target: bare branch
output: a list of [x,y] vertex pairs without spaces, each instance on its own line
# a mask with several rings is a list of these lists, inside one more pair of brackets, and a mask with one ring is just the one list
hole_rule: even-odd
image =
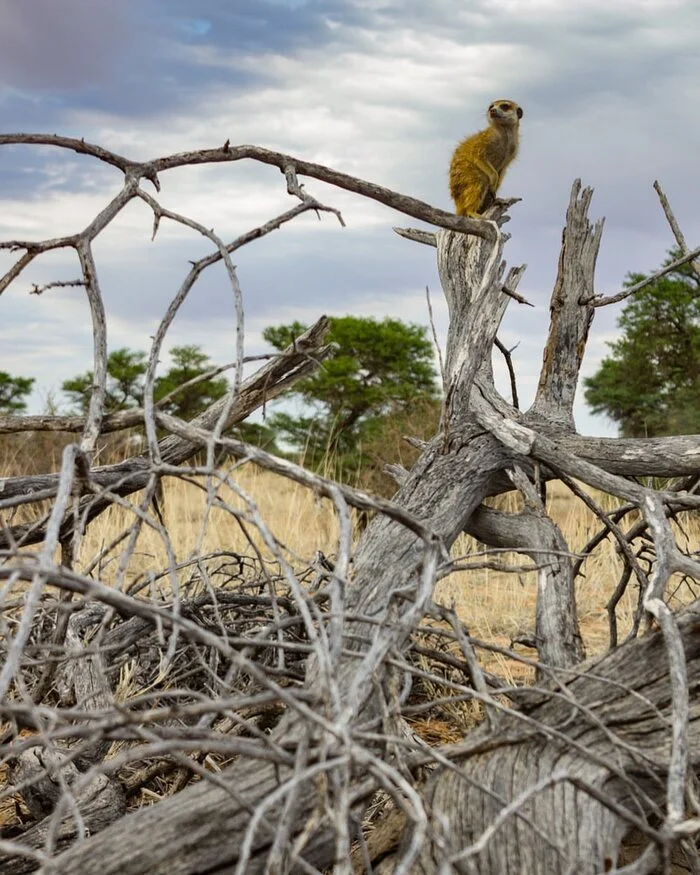
[[567,224],[564,232],[557,279],[550,303],[550,329],[543,356],[543,362],[535,400],[530,410],[530,415],[555,425],[559,431],[575,431],[572,409],[583,355],[594,311],[583,302],[592,295],[594,270],[603,229],[603,220],[592,225],[586,216],[593,194],[592,188],[581,190],[581,180],[576,180],[572,189],[567,215]]
[[434,232],[429,232],[419,229],[394,227],[393,229],[398,235],[414,242],[418,242],[428,246],[437,247],[437,242],[436,237]]
[[[687,255],[690,251],[678,223],[672,210],[669,202],[658,181],[654,181],[653,186],[658,196],[665,215],[670,226],[682,255]],[[700,265],[694,260],[688,263],[698,277],[700,278]]]
[[592,307],[595,308],[620,302],[648,287],[659,279],[686,264],[691,263],[700,255],[700,246],[692,251],[688,251],[677,259],[633,285],[614,295],[604,297],[600,296],[588,298],[586,302]]
[[511,354],[513,350],[507,349],[503,343],[496,337],[494,342],[497,349],[501,352],[504,357],[509,376],[511,390],[512,404],[515,409],[519,409],[519,401],[517,387],[517,380]]

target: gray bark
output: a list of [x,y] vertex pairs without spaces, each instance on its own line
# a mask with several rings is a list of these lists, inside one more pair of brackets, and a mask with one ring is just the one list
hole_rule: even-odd
[[[446,856],[454,856],[454,871],[494,875],[525,872],[540,875],[570,871],[582,875],[608,871],[617,864],[623,838],[639,821],[648,840],[659,835],[643,818],[651,814],[651,821],[664,819],[665,783],[669,766],[668,724],[674,721],[669,699],[668,658],[661,632],[592,661],[553,695],[532,695],[532,704],[527,704],[527,690],[516,713],[505,717],[495,733],[476,732],[468,740],[477,753],[457,761],[458,770],[441,770],[431,781],[427,795],[435,827],[434,843],[424,846],[415,873],[437,873]],[[690,709],[689,740],[691,768],[697,772],[700,762],[700,602],[695,602],[679,619],[689,679]],[[500,823],[488,842],[468,856],[462,852],[492,827],[505,805],[532,791],[538,782],[562,776],[535,792]],[[489,752],[477,752],[481,742]]]
[[[223,788],[206,783],[188,788],[175,797],[131,815],[61,855],[56,864],[60,873],[165,873],[223,871],[238,859],[242,833],[253,809],[287,777],[280,767],[248,762],[234,767],[223,776]],[[381,623],[378,629],[362,620],[346,622],[347,650],[333,667],[338,690],[354,722],[371,720],[376,716],[375,685],[386,671],[384,659],[392,647],[403,647],[432,594],[432,576],[421,586],[421,575],[432,547],[396,521],[380,515],[369,525],[356,555],[354,577],[348,589],[346,612]],[[511,457],[493,436],[486,434],[461,405],[451,405],[446,423],[451,451],[445,452],[445,436],[439,434],[429,445],[394,501],[430,525],[438,538],[449,547],[486,494],[493,474],[503,469]],[[507,300],[500,290],[500,270],[495,271],[487,284],[482,281],[484,265],[493,257],[493,246],[484,241],[444,231],[446,247],[462,253],[452,274],[457,292],[466,303],[460,327],[462,349],[454,355],[463,382],[454,384],[460,398],[469,391],[463,380],[472,380],[490,348]],[[266,811],[270,829],[256,832],[253,855],[246,868],[247,872],[263,871],[280,812],[278,805]],[[333,835],[323,830],[305,847],[304,858],[324,867],[332,860]],[[316,799],[314,786],[304,783],[295,804],[296,822],[301,824],[310,814]],[[275,733],[280,742],[308,735],[308,728],[291,716]],[[319,673],[313,665],[309,674],[309,688],[321,695]],[[367,634],[373,643],[359,663],[355,654]],[[125,853],[123,838],[125,831],[132,839]],[[413,604],[407,611],[400,594]]]
[[577,181],[572,190],[563,237],[557,278],[550,304],[550,330],[545,348],[536,398],[530,410],[531,420],[539,419],[549,426],[555,425],[560,432],[575,431],[572,410],[581,365],[594,310],[587,302],[593,295],[593,278],[603,227],[603,220],[592,226],[586,214],[594,191],[587,189],[581,192],[581,183]]
[[[77,839],[100,831],[123,816],[126,810],[126,798],[122,787],[114,778],[96,771],[87,777],[84,773],[91,767],[102,761],[109,747],[108,740],[98,737],[94,742],[83,745],[78,757],[67,748],[43,749],[37,746],[28,748],[11,764],[11,782],[24,788],[21,795],[36,823],[22,834],[22,845],[36,849],[49,847],[58,853]],[[98,711],[110,707],[113,697],[106,675],[102,657],[99,653],[79,655],[84,651],[83,634],[105,615],[105,607],[94,605],[70,616],[67,624],[66,641],[74,659],[65,665],[60,685],[64,687],[64,695],[74,700],[87,711]],[[17,875],[33,870],[28,858],[12,858],[0,856],[0,870],[8,875]]]

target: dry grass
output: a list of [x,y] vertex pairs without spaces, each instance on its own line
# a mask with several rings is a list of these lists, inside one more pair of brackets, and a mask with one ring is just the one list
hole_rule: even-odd
[[[223,550],[273,559],[255,523],[263,522],[294,567],[307,564],[318,549],[333,557],[337,548],[338,526],[332,505],[300,486],[249,464],[232,470],[230,484],[216,487],[222,504],[205,515],[207,496],[203,481],[167,480],[164,485],[164,518],[177,563],[185,561],[197,551],[205,553]],[[536,591],[536,572],[511,574],[486,569],[457,572],[439,582],[435,599],[446,605],[453,605],[473,636],[507,647],[515,637],[533,632]],[[608,618],[605,606],[619,578],[621,563],[612,539],[605,540],[587,560],[577,590],[580,625],[589,655],[606,648],[608,640]],[[77,570],[92,570],[93,558],[103,552],[98,568],[102,580],[116,580],[127,539],[108,549],[133,524],[134,515],[116,506],[90,524],[76,560]],[[549,485],[548,508],[573,553],[579,551],[600,527],[594,515],[559,482]],[[165,569],[169,561],[165,543],[156,529],[144,525],[119,585],[128,585]],[[630,628],[637,599],[637,588],[631,584],[617,609],[620,637]],[[496,654],[488,658],[495,670],[511,679],[521,679],[527,672],[519,665]],[[684,520],[680,537],[682,545],[697,550],[700,546],[700,520]],[[464,535],[454,545],[452,557],[469,557],[473,562],[480,545]],[[15,452],[0,465],[0,473],[17,473],[19,461]],[[674,601],[687,602],[696,595],[685,583],[673,595]],[[523,566],[526,560],[515,554],[498,555],[500,561]],[[513,494],[500,498],[500,508],[515,510]],[[613,498],[595,496],[607,510],[618,506]],[[522,648],[523,655],[532,656],[534,652]],[[167,578],[162,578],[162,587],[170,587]]]
[[[184,562],[195,553],[207,553],[223,550],[250,555],[257,552],[266,560],[272,560],[273,556],[259,530],[261,522],[281,546],[283,554],[295,567],[308,561],[318,549],[329,554],[335,553],[338,527],[330,502],[318,499],[303,487],[247,464],[236,470],[234,487],[219,484],[216,490],[221,506],[213,507],[206,516],[207,492],[204,480],[199,478],[189,481],[170,479],[164,483],[163,517],[177,562]],[[90,524],[77,559],[77,568],[84,570],[96,554],[133,523],[134,516],[121,508],[114,507]],[[166,567],[168,559],[163,539],[155,528],[143,526],[125,576],[128,584],[149,571],[158,572]],[[124,543],[102,561],[102,573],[109,580],[109,568],[118,565]],[[139,495],[130,499],[137,503]]]
[[[510,647],[514,638],[534,633],[537,573],[506,573],[485,569],[451,575],[439,584],[438,598],[445,603],[453,605],[474,636],[505,647]],[[577,603],[582,635],[589,655],[602,651],[608,643],[608,618],[605,606],[616,585],[622,565],[612,540],[608,538],[585,563],[585,578],[579,578],[577,589]],[[548,510],[559,527],[572,553],[580,551],[600,527],[595,515],[568,492],[562,484],[554,483],[549,485]],[[528,670],[503,656],[494,653],[489,660],[494,670],[513,681],[520,681],[531,674]],[[630,588],[618,608],[618,619],[622,636],[630,628],[637,598],[637,591]],[[454,545],[453,556],[467,555],[480,549],[479,544],[467,536],[461,536]],[[517,554],[503,554],[500,561],[522,566],[525,559]],[[512,506],[503,509],[516,511],[514,497],[509,495],[501,501]],[[523,655],[532,657],[535,652],[519,647]]]
[[[253,547],[268,559],[273,558],[250,519],[258,513],[294,565],[306,564],[318,549],[331,557],[337,550],[338,525],[331,503],[315,497],[309,490],[248,464],[234,472],[238,496],[225,485],[218,490],[223,502],[238,509],[238,515],[216,507],[205,521],[206,493],[202,486],[171,479],[165,483],[165,521],[178,562],[188,559],[197,546],[204,552],[226,550],[250,554]],[[473,636],[509,647],[513,638],[533,631],[536,590],[536,572],[513,574],[486,569],[456,572],[439,582],[435,598],[443,604],[453,605]],[[587,561],[577,589],[579,617],[588,654],[602,651],[608,642],[608,618],[605,606],[619,578],[622,564],[611,539],[605,540]],[[558,483],[549,485],[549,510],[573,553],[579,551],[599,528],[595,515]],[[84,566],[133,519],[116,507],[91,524],[77,561]],[[129,582],[149,571],[158,571],[166,567],[167,557],[162,540],[156,531],[144,527],[126,575]],[[621,637],[630,629],[638,592],[632,584],[617,609]],[[455,542],[452,557],[465,557],[478,551],[481,546],[465,535]],[[700,547],[700,522],[685,520],[685,533],[680,536],[687,546]],[[109,579],[110,569],[118,564],[120,548],[103,561],[102,573]],[[506,674],[522,675],[520,670],[502,657],[492,657]],[[500,561],[523,566],[525,559],[514,553],[498,556]],[[687,587],[681,587],[673,599],[687,602],[696,595]],[[617,506],[615,501],[603,495],[602,502],[607,509]],[[500,504],[513,503],[513,496],[505,496]],[[532,651],[522,650],[524,655],[532,656]]]
[[[205,519],[207,497],[201,481],[197,484],[173,479],[166,481],[164,517],[177,562],[186,561],[193,553],[226,550],[250,555],[256,551],[267,561],[274,558],[251,520],[254,515],[263,521],[294,567],[305,567],[319,549],[331,558],[337,552],[338,524],[331,502],[317,499],[309,490],[248,464],[234,471],[235,492],[228,486],[219,487],[219,496],[228,509],[214,508]],[[536,657],[536,651],[513,643],[514,638],[534,632],[537,572],[509,573],[481,569],[456,572],[440,581],[436,590],[436,601],[452,607],[474,637],[515,651],[530,661]],[[588,656],[605,651],[609,645],[609,624],[606,605],[617,583],[623,565],[610,538],[602,543],[587,561],[576,588],[580,625]],[[548,508],[573,553],[579,551],[600,527],[596,517],[559,482],[549,485]],[[436,736],[444,743],[462,736],[479,718],[480,708],[473,702],[442,707],[438,715],[414,720],[414,729],[427,741]],[[156,530],[144,527],[123,581],[127,586],[165,568],[167,557],[162,540]],[[77,564],[84,566],[134,518],[116,508],[90,525]],[[483,650],[480,654],[484,667],[511,684],[532,682],[535,669],[504,654]],[[630,630],[638,597],[638,588],[632,582],[616,610],[620,640]],[[478,561],[479,544],[465,535],[456,541],[451,555]],[[103,561],[102,579],[114,579],[122,545]],[[496,501],[501,510],[519,510],[514,493]],[[518,554],[498,554],[499,561],[522,566],[528,561]],[[688,533],[695,550],[700,546],[700,525],[696,518]],[[674,594],[674,601],[688,601],[696,596],[688,586]],[[613,498],[597,495],[596,499],[607,511],[619,506]],[[162,594],[167,596],[170,585],[168,577],[159,580]],[[189,567],[181,572],[181,586],[191,576]]]

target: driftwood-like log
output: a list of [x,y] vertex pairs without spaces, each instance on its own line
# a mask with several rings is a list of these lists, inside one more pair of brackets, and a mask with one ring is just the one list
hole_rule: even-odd
[[[70,761],[67,753],[56,751],[49,753],[33,748],[22,756],[12,774],[12,781],[20,786],[29,784],[22,794],[24,802],[38,822],[21,834],[21,844],[28,848],[41,849],[48,845],[56,854],[80,839],[99,832],[108,825],[120,820],[126,812],[126,796],[120,784],[114,779],[98,772],[86,779]],[[34,870],[35,866],[26,858],[0,855],[0,871],[5,875],[20,875]]]
[[[434,837],[423,849],[415,873],[437,873],[443,860],[448,859],[456,871],[495,875],[525,872],[540,875],[569,871],[582,875],[610,871],[618,862],[623,837],[634,828],[641,829],[648,840],[660,839],[657,824],[663,819],[666,780],[669,764],[668,725],[674,720],[669,701],[669,667],[663,636],[658,633],[591,662],[549,696],[532,692],[532,704],[525,689],[518,709],[505,715],[495,732],[476,731],[467,739],[475,754],[454,761],[456,768],[439,772],[431,781],[426,795],[433,815]],[[691,709],[688,739],[692,769],[700,769],[700,602],[696,602],[679,619],[688,672]]]
[[[453,854],[456,870],[492,873],[596,871],[596,866],[615,864],[623,835],[634,825],[645,826],[648,838],[659,839],[637,808],[635,774],[627,775],[605,723],[624,720],[635,738],[634,726],[647,727],[649,718],[636,697],[617,685],[622,664],[634,674],[647,648],[653,655],[649,662],[660,703],[669,684],[660,637],[609,657],[610,681],[600,680],[593,669],[536,708],[520,702],[518,715],[503,718],[485,742],[477,732],[473,747],[482,753],[463,762],[459,774],[448,771],[435,781],[430,797],[435,818],[416,865],[437,873]],[[495,475],[518,464],[519,437],[506,446],[482,425],[508,410],[501,402],[487,414],[488,399],[474,381],[490,378],[486,361],[507,300],[501,291],[500,234],[494,244],[445,232],[437,233],[442,277],[452,316],[446,368],[447,389],[442,431],[428,446],[399,489],[394,501],[425,520],[447,548],[461,530],[468,528]],[[238,799],[210,786],[195,787],[153,809],[133,815],[59,858],[62,873],[215,872],[239,864],[247,806],[254,808],[287,780],[293,785],[291,773],[248,763],[234,768],[224,778]],[[347,589],[347,614],[375,618],[379,628],[348,620],[344,629],[350,655],[340,655],[334,666],[337,694],[355,724],[378,719],[375,689],[385,671],[382,654],[403,646],[429,592],[420,584],[427,562],[426,544],[394,520],[379,516],[370,524],[357,551],[352,585]],[[556,319],[550,334],[549,355],[575,355],[567,372],[544,380],[530,419],[554,434],[559,427],[570,433],[570,414],[581,349],[591,318],[590,308],[578,303],[592,294],[592,268],[601,227],[591,227],[585,217],[591,193],[573,192],[555,300]],[[546,638],[540,648],[562,666],[572,666],[580,656],[570,569],[566,564],[551,574],[540,595],[540,610],[551,599],[537,631]],[[631,761],[655,755],[655,764],[643,763],[646,807],[662,819],[665,791],[660,750],[668,750],[661,735],[666,724],[657,717],[653,746],[634,752],[622,745]],[[245,872],[263,872],[274,841],[281,803],[266,806],[266,827],[258,829],[246,849]],[[333,832],[327,827],[311,832],[303,852],[304,860],[320,869],[333,863]],[[294,830],[303,829],[313,815],[315,794],[309,782],[296,788]],[[509,833],[502,853],[493,852],[488,830],[500,812]],[[291,715],[276,732],[279,743],[300,742],[301,727]],[[120,853],[122,829],[145,839],[126,858]],[[690,611],[683,626],[692,657],[697,625],[696,614]],[[318,671],[312,668],[307,684],[323,698]],[[562,618],[573,609],[569,624],[548,626],[552,612]],[[590,252],[590,265],[583,277],[578,268],[580,253]],[[415,824],[406,837],[404,862],[411,858]],[[534,539],[517,539],[508,544],[527,553]],[[518,794],[524,794],[525,827],[518,809]],[[696,683],[697,664],[690,660],[691,685]],[[692,719],[690,741],[695,746],[696,722]],[[471,844],[464,866],[456,860]],[[574,648],[570,651],[557,649],[567,639]],[[370,638],[368,651],[357,643]],[[145,841],[157,831],[159,842]],[[504,429],[515,419],[501,418]],[[571,346],[572,333],[581,339]]]
[[[322,344],[328,330],[328,319],[322,317],[286,349],[242,384],[223,425],[224,430],[243,421],[256,410],[277,397],[292,386],[294,382],[312,371],[330,353],[330,348]],[[146,487],[151,475],[151,465],[148,455],[144,454],[116,464],[93,468],[90,473],[90,480],[97,488],[108,489],[118,496],[126,496]],[[0,478],[0,508],[52,497],[58,488],[59,474]],[[181,465],[196,453],[198,445],[174,435],[169,435],[158,442],[162,464]],[[13,527],[8,531],[0,530],[0,550],[15,541],[28,545],[40,542],[47,531],[41,523]],[[214,427],[228,405],[228,396],[215,402],[205,411],[193,420],[192,424],[206,429]],[[87,522],[111,505],[109,500],[92,497],[83,499],[81,507]],[[69,535],[73,523],[67,519],[61,533],[62,539]]]
[[[94,742],[83,744],[77,757],[66,748],[43,749],[37,745],[22,752],[12,764],[11,781],[24,789],[20,794],[36,823],[21,835],[22,845],[39,850],[49,844],[57,853],[79,838],[98,832],[123,816],[126,810],[126,798],[123,788],[114,778],[97,771],[88,776],[84,774],[89,768],[102,762],[110,743],[99,735]],[[68,621],[65,641],[73,659],[63,667],[65,693],[87,711],[101,711],[112,704],[112,691],[104,671],[103,659],[100,654],[79,655],[84,651],[83,633],[105,615],[105,607],[94,605],[70,616]],[[0,871],[9,875],[18,875],[32,870],[31,860],[0,856]],[[75,795],[69,802],[67,794]]]
[[[519,707],[504,714],[495,731],[483,726],[457,746],[450,768],[440,768],[428,782],[425,795],[432,814],[433,834],[411,870],[416,875],[434,875],[448,864],[455,872],[548,874],[552,872],[603,873],[637,860],[655,841],[664,844],[658,825],[663,813],[669,762],[668,725],[674,720],[668,697],[669,669],[663,636],[659,633],[582,665],[554,690],[523,688],[518,697]],[[693,771],[700,768],[700,604],[696,601],[678,619],[686,657],[691,705],[688,739]],[[381,872],[392,872],[408,842],[387,858],[387,850],[397,850],[395,817],[390,835],[379,826],[374,842],[383,857]],[[673,854],[676,872],[692,871],[681,849]],[[646,855],[651,868],[636,871],[654,871],[662,855],[655,851]]]
[[[466,415],[462,407],[454,404],[447,413],[445,433],[449,433],[450,450],[446,451],[444,433],[433,439],[393,500],[409,512],[429,521],[440,540],[430,545],[397,521],[379,515],[369,524],[355,556],[353,579],[347,590],[345,613],[374,619],[373,625],[347,619],[343,631],[347,644],[332,667],[339,701],[354,723],[376,720],[378,703],[373,693],[386,670],[385,656],[395,647],[403,647],[430,600],[436,558],[455,540],[486,493],[493,474],[503,469],[510,459],[497,440]],[[220,870],[240,862],[241,842],[251,811],[287,780],[293,788],[292,775],[277,767],[245,762],[225,775],[224,781],[236,794],[206,784],[191,788],[155,807],[127,817],[140,834],[158,837],[124,855],[121,837],[126,821],[102,832],[82,848],[78,846],[60,857],[61,873],[170,873]],[[461,254],[450,266],[455,298],[463,302],[464,320],[460,322],[462,351],[454,354],[456,380],[473,380],[490,348],[508,299],[501,291],[500,251],[486,241],[443,231],[447,248]],[[267,827],[257,831],[244,872],[263,872],[276,832],[275,820],[284,812],[277,804],[266,811]],[[333,857],[333,834],[328,828],[312,833],[303,857],[318,867],[331,864]],[[314,784],[310,780],[299,787],[295,803],[297,829],[312,817],[317,798]],[[275,733],[281,743],[297,743],[310,729],[290,716]],[[324,676],[313,663],[308,673],[308,688],[322,700]],[[94,854],[87,852],[92,841],[100,843]],[[182,843],[185,831],[197,841]],[[360,643],[369,637],[372,643],[368,651]],[[490,263],[490,274],[484,282],[484,267]],[[463,398],[462,383],[455,386]]]

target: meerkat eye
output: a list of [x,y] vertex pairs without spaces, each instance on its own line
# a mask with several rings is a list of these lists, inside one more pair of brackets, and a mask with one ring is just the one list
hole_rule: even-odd
[[500,104],[500,109],[504,111],[508,111],[512,108],[510,104],[505,102]]

